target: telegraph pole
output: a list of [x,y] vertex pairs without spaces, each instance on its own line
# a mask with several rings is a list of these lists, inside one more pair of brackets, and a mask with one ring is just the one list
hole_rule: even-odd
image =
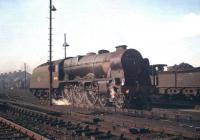
[[52,0],[50,0],[49,9],[49,103],[51,107],[52,105],[52,94],[53,90],[52,85],[53,80],[52,79],[52,71],[53,73],[52,66],[52,11],[56,11],[55,7],[52,5]]
[[26,88],[27,83],[26,80],[26,76],[27,78],[26,73],[26,63],[24,63],[24,79],[25,77],[24,86],[25,90]]
[[66,60],[66,47],[70,46],[69,45],[66,41],[66,32],[64,35],[64,45],[63,43],[64,51],[64,57]]

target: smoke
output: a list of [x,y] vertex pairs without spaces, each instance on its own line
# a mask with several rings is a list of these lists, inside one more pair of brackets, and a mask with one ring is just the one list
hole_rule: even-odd
[[56,105],[71,105],[71,104],[67,99],[63,98],[61,99],[57,99],[59,100],[53,99],[52,102],[55,106]]

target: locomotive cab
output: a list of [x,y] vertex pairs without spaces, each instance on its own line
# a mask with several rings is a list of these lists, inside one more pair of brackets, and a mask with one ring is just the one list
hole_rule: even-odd
[[[45,63],[38,66],[38,67],[34,69],[33,73],[30,78],[30,91],[35,95],[40,98],[48,98],[49,90],[49,63]],[[53,91],[54,95],[52,96],[58,96],[60,93],[60,82],[63,78],[63,60],[56,60],[58,61],[53,61],[52,67],[53,73],[52,72],[53,79],[52,77],[53,83],[52,81]]]

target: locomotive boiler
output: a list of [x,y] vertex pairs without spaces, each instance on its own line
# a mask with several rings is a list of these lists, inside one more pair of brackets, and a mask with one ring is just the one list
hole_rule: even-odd
[[[149,73],[149,62],[147,58],[143,58],[141,54],[137,50],[133,49],[127,49],[127,45],[116,46],[116,51],[112,52],[105,50],[100,50],[97,54],[93,53],[89,53],[83,56],[71,57],[61,60],[53,62],[54,71],[53,74],[53,81],[54,97],[57,98],[60,96],[67,99],[70,103],[79,106],[85,105],[90,106],[107,106],[111,105],[120,108],[124,107],[133,108],[145,108],[149,106],[150,102],[150,93],[151,83]],[[42,96],[43,95],[48,95],[48,85],[49,77],[47,76],[48,72],[48,63],[38,66],[33,72],[33,75],[31,79],[30,86],[31,91],[36,95]]]

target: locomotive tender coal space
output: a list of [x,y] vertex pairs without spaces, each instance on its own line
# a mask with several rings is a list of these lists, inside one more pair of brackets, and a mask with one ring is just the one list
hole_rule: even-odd
[[[110,52],[106,50],[100,50],[98,54],[92,53],[88,53],[87,55],[74,57],[69,57],[65,59],[58,60],[53,62],[53,98],[57,99],[61,97],[66,99],[72,104],[79,106],[85,105],[88,106],[106,106],[110,105],[115,106],[119,108],[125,107],[132,108],[143,108],[149,106],[150,101],[149,99],[150,95],[149,91],[151,84],[149,73],[149,62],[147,58],[143,58],[141,54],[137,50],[133,49],[127,49],[127,45],[116,46],[116,51]],[[30,89],[32,93],[39,97],[48,97],[49,91],[49,79],[48,74],[49,72],[48,67],[50,66],[46,63],[41,65],[34,69],[30,82]]]
[[178,70],[170,70],[166,71],[165,72],[164,67],[168,65],[161,64],[151,65],[151,76],[152,84],[155,88],[154,95],[158,95],[162,97],[162,99],[159,100],[163,102],[163,98],[165,101],[167,100],[171,100],[170,103],[173,100],[177,102],[178,100],[184,102],[184,105],[187,101],[188,102],[192,105],[192,104],[196,104],[199,105],[200,97],[200,69],[199,67],[195,68],[184,69]]

